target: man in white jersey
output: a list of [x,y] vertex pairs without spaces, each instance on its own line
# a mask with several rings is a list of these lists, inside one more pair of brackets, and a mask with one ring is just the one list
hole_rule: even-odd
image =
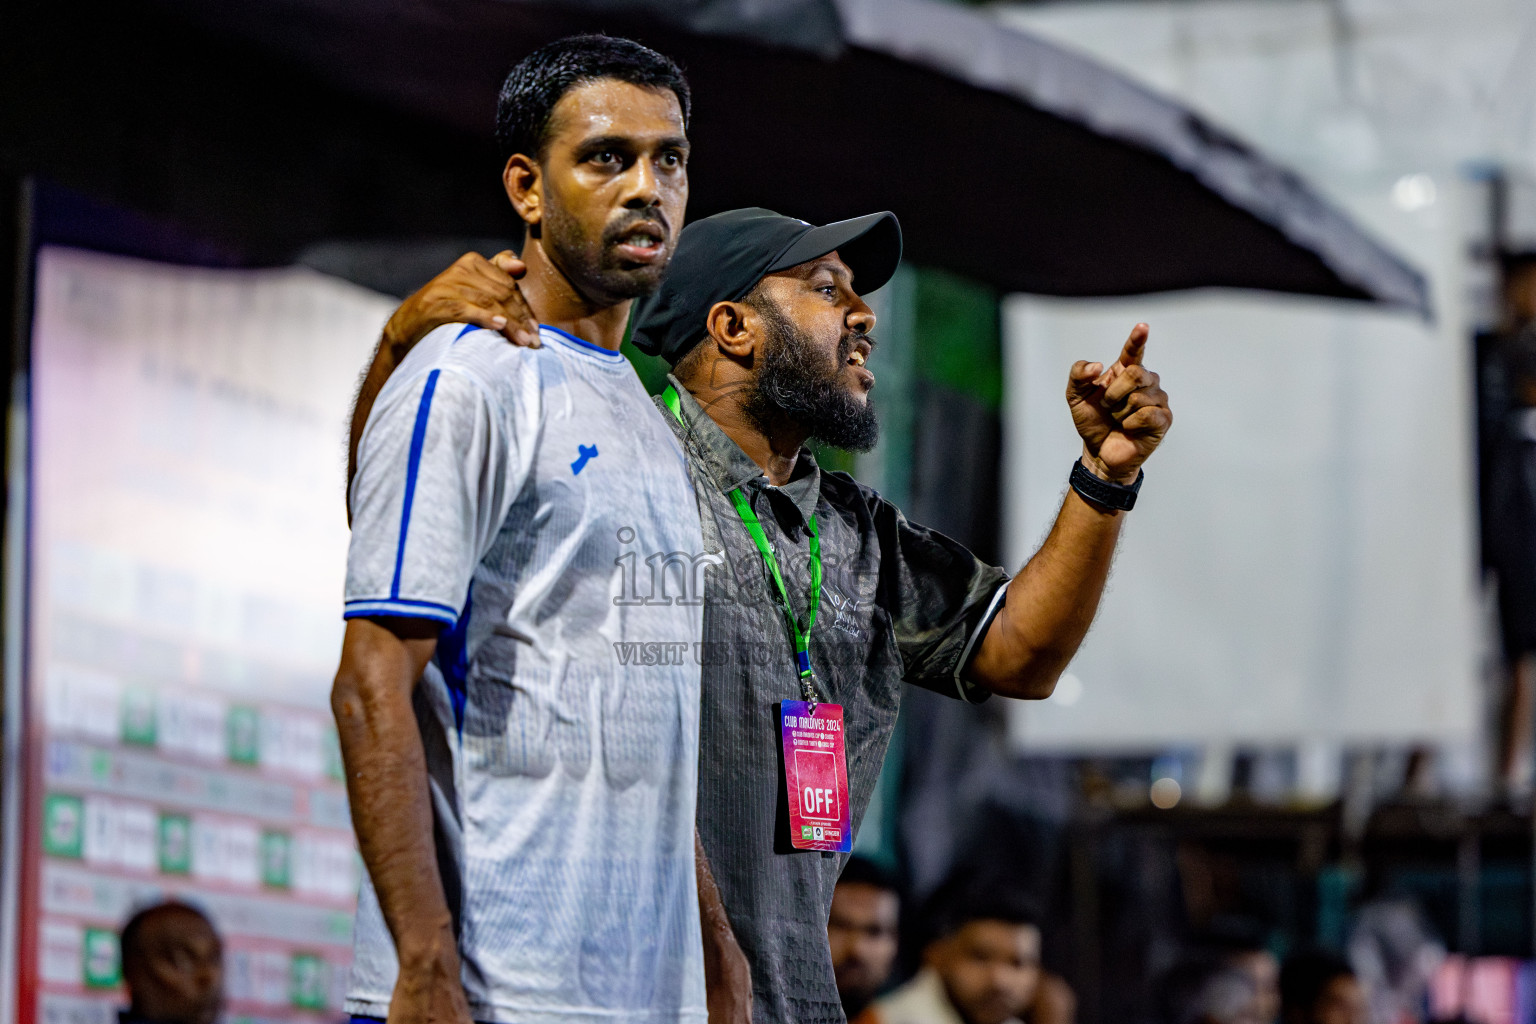
[[[657,286],[686,206],[688,86],[671,60],[626,40],[580,36],[547,46],[518,64],[502,89],[497,134],[508,155],[503,184],[527,230],[521,294],[543,323],[537,347],[510,347],[495,333],[460,324],[438,328],[364,389],[378,392],[361,437],[349,499],[353,528],[346,589],[347,632],[333,696],[355,826],[369,878],[360,899],[347,1008],[355,1016],[405,1024],[432,1021],[508,1024],[705,1021],[705,953],[694,873],[699,669],[690,651],[701,634],[700,526],[685,459],[619,349],[632,298]],[[707,928],[713,969],[720,965],[719,927]],[[633,568],[660,566],[642,589]],[[654,653],[623,663],[619,649]]]

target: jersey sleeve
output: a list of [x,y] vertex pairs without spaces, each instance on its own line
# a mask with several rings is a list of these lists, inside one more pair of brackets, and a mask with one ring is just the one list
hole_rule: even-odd
[[1010,577],[1003,569],[987,564],[961,544],[936,531],[908,521],[899,508],[875,496],[877,529],[881,535],[882,555],[881,586],[904,668],[903,681],[949,696],[977,704],[991,695],[964,676],[981,638],[1000,609]]
[[515,447],[509,428],[480,384],[455,368],[433,368],[413,383],[382,397],[371,415],[360,446],[357,469],[349,499],[352,521],[345,594],[345,618],[379,616],[425,618],[452,626],[463,610],[473,572],[495,537],[516,483],[509,474]]

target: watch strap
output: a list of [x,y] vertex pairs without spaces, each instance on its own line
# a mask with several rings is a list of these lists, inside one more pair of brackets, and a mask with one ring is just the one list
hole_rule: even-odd
[[1144,480],[1144,471],[1140,471],[1132,484],[1124,485],[1101,479],[1086,468],[1080,459],[1074,461],[1069,480],[1070,487],[1086,500],[1110,509],[1128,511],[1134,508],[1138,493]]

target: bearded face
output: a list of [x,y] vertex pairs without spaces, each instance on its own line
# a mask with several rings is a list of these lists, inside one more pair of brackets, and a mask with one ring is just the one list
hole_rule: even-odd
[[[653,210],[623,210],[599,231],[594,231],[569,211],[551,194],[540,237],[552,260],[588,297],[609,305],[650,294],[659,286],[676,241],[663,215]],[[639,261],[630,255],[637,250],[649,257]]]
[[764,432],[786,419],[809,432],[811,437],[826,445],[858,453],[872,450],[878,439],[878,418],[862,387],[846,373],[856,345],[870,338],[845,329],[834,352],[819,346],[809,334],[799,328],[768,297],[756,296],[746,300],[764,321],[767,337],[759,356],[760,366],[744,400],[745,411]]

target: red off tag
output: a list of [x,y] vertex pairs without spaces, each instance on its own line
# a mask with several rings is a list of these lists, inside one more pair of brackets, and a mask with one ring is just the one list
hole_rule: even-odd
[[792,845],[795,849],[846,852],[852,849],[852,835],[843,726],[843,710],[841,705],[788,700],[781,702],[781,726]]

